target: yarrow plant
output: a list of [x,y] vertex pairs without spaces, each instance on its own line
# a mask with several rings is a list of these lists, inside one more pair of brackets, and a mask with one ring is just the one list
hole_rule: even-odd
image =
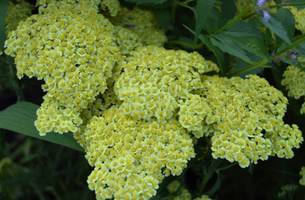
[[[3,41],[3,59],[7,64],[9,80],[20,100],[25,100],[23,79],[38,83],[42,89],[39,107],[27,102],[21,101],[0,113],[0,127],[47,140],[82,151],[91,170],[88,174],[86,185],[95,193],[95,199],[192,199],[199,200],[224,199],[221,186],[226,180],[223,174],[228,169],[242,170],[247,169],[252,173],[254,169],[266,163],[291,161],[300,157],[304,152],[301,147],[303,140],[303,124],[284,118],[288,110],[289,115],[297,115],[304,120],[305,103],[299,108],[299,104],[289,97],[297,99],[305,95],[304,68],[305,49],[304,22],[305,3],[297,1],[253,0],[192,0],[186,1],[120,0],[37,0],[35,5],[23,0],[6,3],[7,15],[3,29],[6,37]],[[17,106],[23,112],[33,113],[30,132],[26,127],[20,129],[18,122],[29,117],[14,110]],[[293,167],[301,170],[294,179],[304,186],[304,160],[294,163]],[[8,157],[0,167],[0,176],[12,162]],[[288,103],[298,108],[298,113],[289,112]],[[177,13],[187,13],[181,17]],[[278,185],[277,193],[283,185]],[[286,180],[278,183],[286,184]],[[273,80],[268,74],[273,74]],[[288,159],[282,161],[276,158]]]

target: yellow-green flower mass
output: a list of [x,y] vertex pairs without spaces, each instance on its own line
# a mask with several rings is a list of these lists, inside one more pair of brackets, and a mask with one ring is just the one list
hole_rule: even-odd
[[203,76],[203,88],[200,95],[205,100],[212,111],[212,115],[205,118],[202,123],[206,130],[206,135],[211,135],[212,155],[215,158],[224,158],[231,162],[237,161],[241,167],[248,167],[250,163],[257,163],[258,160],[267,160],[269,156],[276,155],[281,158],[292,158],[294,154],[291,148],[299,148],[300,144],[303,140],[302,134],[296,125],[289,126],[283,122],[282,118],[286,110],[288,100],[280,91],[269,85],[266,80],[255,75],[250,75],[245,79],[234,77],[230,79],[216,76],[211,77]]
[[[289,65],[283,74],[284,77],[281,82],[282,85],[285,86],[285,89],[288,90],[288,96],[293,98],[298,99],[301,97],[305,96],[305,72],[295,66]],[[305,113],[305,103],[303,103],[301,108],[300,113],[303,114]],[[301,57],[298,58],[298,59],[301,63],[305,61],[305,59]],[[304,67],[305,67],[304,63],[303,66]]]
[[[190,159],[195,157],[194,142],[203,137],[210,141],[212,155],[215,159],[222,158],[232,162],[236,162],[243,168],[253,163],[257,164],[259,160],[267,160],[269,156],[277,156],[281,158],[293,158],[293,148],[298,148],[303,140],[302,135],[297,126],[284,124],[282,119],[285,113],[288,101],[280,91],[269,85],[266,80],[255,75],[250,75],[245,79],[237,77],[229,78],[205,75],[206,73],[219,70],[216,64],[206,59],[196,52],[188,52],[180,50],[169,50],[162,47],[166,39],[164,32],[158,25],[152,12],[135,7],[131,10],[120,6],[118,1],[102,0],[65,0],[61,1],[51,0],[38,0],[37,5],[39,14],[23,17],[29,14],[28,10],[19,13],[26,13],[19,18],[18,26],[7,24],[6,54],[15,57],[18,79],[25,75],[45,81],[42,87],[45,92],[44,100],[37,112],[37,119],[35,125],[42,136],[52,131],[62,134],[71,131],[80,145],[84,148],[89,165],[94,168],[87,181],[90,189],[95,191],[97,199],[148,199],[154,196],[162,180],[169,175],[180,175],[186,167]],[[293,95],[298,88],[288,74],[293,72],[288,72],[283,82]],[[188,191],[184,190],[182,199],[190,199]],[[10,13],[18,13],[15,9],[22,9],[12,5]],[[209,199],[206,195],[196,199]]]

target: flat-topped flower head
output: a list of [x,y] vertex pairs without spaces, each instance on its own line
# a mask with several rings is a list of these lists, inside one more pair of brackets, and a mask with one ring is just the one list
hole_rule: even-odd
[[77,138],[81,145],[85,148],[86,156],[85,156],[89,163],[94,169],[88,178],[88,184],[90,189],[95,191],[97,199],[104,199],[108,198],[123,199],[127,193],[131,196],[137,199],[147,199],[155,195],[160,183],[165,176],[174,175],[180,175],[185,167],[188,161],[195,156],[192,140],[188,132],[174,119],[169,120],[163,125],[155,119],[151,119],[150,121],[138,120],[124,114],[119,106],[112,106],[111,108],[103,112],[102,117],[98,117],[92,116],[83,132],[79,133]]
[[188,97],[193,90],[197,90],[202,87],[200,76],[199,74],[214,70],[218,71],[216,64],[206,60],[196,52],[190,53],[182,51],[167,50],[161,47],[149,46],[145,47],[141,47],[134,51],[130,52],[129,57],[126,57],[126,61],[122,61],[120,64],[124,72],[117,77],[114,89],[119,99],[123,101],[122,106],[124,113],[139,119],[149,120],[150,118],[155,117],[161,122],[165,122],[167,119],[171,119],[175,113],[179,105],[177,100]]
[[293,148],[299,148],[300,144],[303,140],[302,134],[296,125],[290,126],[284,123],[282,119],[285,113],[288,101],[280,91],[270,86],[266,80],[254,75],[250,75],[245,79],[234,77],[229,79],[215,76],[211,77],[203,76],[204,80],[201,96],[210,108],[212,115],[219,117],[217,121],[210,121],[209,117],[205,118],[207,131],[211,135],[213,158],[224,158],[231,162],[237,161],[241,167],[248,167],[250,163],[256,163],[260,160],[267,160],[269,156],[277,156],[281,158],[293,158]]
[[[25,75],[31,77],[46,81],[42,88],[47,93],[44,97],[44,101],[56,104],[62,109],[68,109],[76,111],[80,111],[85,108],[96,99],[96,96],[104,92],[107,88],[107,79],[112,76],[112,70],[118,59],[119,50],[113,34],[114,27],[105,17],[98,13],[98,7],[88,1],[82,1],[78,3],[74,3],[63,1],[49,1],[41,11],[44,14],[33,15],[25,21],[20,23],[16,30],[12,31],[5,43],[6,49],[5,53],[15,58],[18,79]],[[37,126],[42,127],[41,121],[36,121]]]

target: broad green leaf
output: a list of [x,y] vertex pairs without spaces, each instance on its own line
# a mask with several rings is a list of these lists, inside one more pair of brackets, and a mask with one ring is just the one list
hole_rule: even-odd
[[260,21],[275,34],[288,44],[291,44],[289,37],[285,28],[281,21],[278,20],[276,16],[269,12],[270,18],[267,22],[265,21],[264,20],[262,15],[257,13],[257,16]]
[[279,8],[277,11],[276,16],[278,19],[283,25],[286,31],[289,38],[292,39],[293,35],[294,37],[295,27],[295,21],[294,17],[290,11],[291,10],[289,10],[285,8]]
[[161,28],[163,28],[165,30],[172,30],[174,28],[172,24],[171,23],[171,16],[169,11],[163,10],[156,10],[154,9],[152,10],[154,14],[156,17],[157,21]]
[[[213,51],[214,54],[218,62],[218,65],[221,70],[221,72],[223,72],[224,64],[224,53],[217,47],[213,45],[209,39],[205,36],[201,34],[200,33],[199,38],[211,51]],[[184,26],[185,28],[189,30],[192,34],[195,34],[195,32],[185,25]]]
[[80,151],[85,151],[79,145],[74,138],[72,133],[56,134],[52,132],[49,133],[45,136],[40,136],[39,133],[34,125],[34,121],[37,119],[36,112],[39,107],[38,105],[28,102],[23,101],[13,105],[0,112],[0,128],[8,130],[29,136],[39,139],[45,140],[54,143],[74,149]]
[[234,42],[231,38],[220,33],[220,34],[215,35],[210,39],[212,44],[215,46],[216,46],[223,51],[230,54],[242,59],[248,62],[252,63],[249,58],[246,54],[246,52],[237,45]]
[[204,22],[203,29],[209,33],[210,34],[214,33],[222,27],[226,25],[226,21],[223,15],[217,8],[214,7],[213,6],[208,14],[208,17],[206,21]]
[[265,42],[266,46],[272,45],[271,44],[273,40],[271,32],[269,28],[267,28],[265,34]]
[[136,5],[145,4],[151,4],[155,5],[156,4],[160,4],[165,2],[168,0],[124,0],[128,2],[136,3]]
[[221,9],[225,18],[228,20],[232,19],[235,15],[237,10],[235,4],[234,0],[220,0],[221,4]]
[[8,0],[1,0],[0,3],[0,48],[3,52],[4,48],[4,43],[6,39],[5,30],[5,20],[7,16],[7,14],[9,2]]
[[199,38],[212,52],[213,52],[218,62],[218,65],[222,72],[223,72],[224,64],[225,66],[224,59],[224,53],[217,47],[213,45],[209,39],[205,36],[201,34],[200,33]]
[[231,40],[241,48],[247,51],[263,58],[265,58],[269,57],[269,54],[266,46],[263,40],[259,37],[255,36],[251,36],[235,37],[229,36]]
[[234,37],[252,36],[257,36],[263,38],[264,34],[258,29],[252,25],[243,21],[237,21],[237,22],[227,28],[225,31],[227,35],[230,35]]
[[197,0],[197,5],[195,9],[196,24],[195,27],[195,37],[193,42],[193,46],[195,46],[198,40],[199,35],[204,25],[204,23],[206,23],[208,16],[208,15],[214,4],[215,0]]

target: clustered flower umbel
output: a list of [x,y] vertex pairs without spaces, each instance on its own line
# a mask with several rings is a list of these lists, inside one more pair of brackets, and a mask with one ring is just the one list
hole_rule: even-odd
[[[282,85],[285,86],[285,89],[288,90],[288,96],[293,98],[298,99],[304,96],[305,98],[305,72],[297,67],[293,66],[294,65],[289,65],[285,71],[284,70],[283,77],[284,77],[281,82]],[[302,114],[304,114],[305,112],[305,101],[302,105],[300,112]],[[299,62],[304,63],[305,61],[305,59],[302,57],[298,57]],[[305,67],[305,64],[302,64],[303,67]]]
[[166,40],[164,33],[158,26],[154,17],[150,12],[135,8],[131,10],[118,6],[118,1],[100,0],[67,0],[63,1],[41,0],[37,2],[39,14],[31,16],[19,24],[16,30],[8,33],[5,53],[14,57],[19,79],[25,75],[46,81],[42,88],[46,93],[44,101],[38,110],[35,125],[42,136],[51,131],[62,133],[71,131],[86,153],[85,157],[94,169],[88,178],[89,189],[95,190],[97,199],[148,199],[154,195],[164,177],[171,175],[180,175],[191,158],[195,157],[194,146],[194,138],[211,137],[212,154],[214,158],[224,158],[232,162],[237,161],[242,168],[274,155],[291,159],[293,155],[292,148],[298,148],[303,139],[301,133],[296,125],[289,126],[282,121],[287,105],[287,100],[282,93],[269,85],[266,80],[250,74],[245,80],[237,77],[229,79],[224,77],[203,75],[207,72],[220,71],[214,62],[206,60],[196,52],[190,53],[180,50],[167,50],[161,47]]

